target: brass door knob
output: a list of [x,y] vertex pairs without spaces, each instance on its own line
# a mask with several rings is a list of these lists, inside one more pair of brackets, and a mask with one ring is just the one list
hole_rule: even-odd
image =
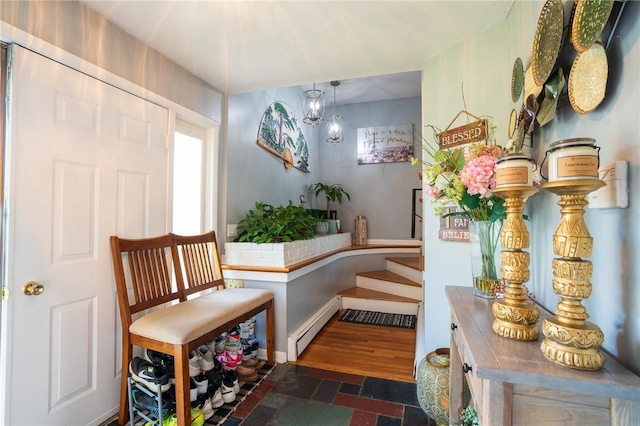
[[43,293],[44,291],[44,286],[36,282],[32,281],[30,281],[23,286],[23,291],[25,295],[32,296],[37,296]]

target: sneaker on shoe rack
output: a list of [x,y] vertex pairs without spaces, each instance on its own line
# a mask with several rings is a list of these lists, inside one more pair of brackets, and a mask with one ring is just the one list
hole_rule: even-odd
[[[191,409],[191,426],[202,426],[204,423],[204,419],[202,411],[200,408]],[[177,417],[176,413],[173,413],[167,417],[163,419],[162,426],[177,426],[178,424]],[[157,426],[157,423],[147,422],[144,426]]]
[[174,359],[172,355],[167,354],[147,348],[144,348],[144,359],[145,359],[153,364],[160,365],[167,367],[174,364]]
[[163,418],[167,417],[170,413],[170,403],[163,398],[161,405],[161,409],[159,409],[158,401],[144,392],[136,388],[132,388],[132,401],[134,405],[138,408],[147,412],[151,415],[156,418],[160,417],[160,410],[161,410]]
[[249,337],[247,338],[251,339],[255,338],[255,324],[256,320],[255,317],[253,317],[248,321],[250,321],[249,328]]
[[248,366],[250,367],[254,367],[259,364],[259,360],[257,358],[257,350],[253,351],[251,346],[247,340],[242,340],[243,351],[242,354],[242,365]]
[[214,411],[210,400],[206,399],[203,404],[200,408],[202,412],[203,417],[205,421],[212,417],[214,413]]
[[226,333],[223,333],[215,339],[215,352],[216,354],[220,354],[225,351],[226,343]]
[[227,332],[225,348],[226,350],[237,351],[242,348],[241,347],[240,338],[238,331],[233,331],[228,333]]
[[223,367],[220,361],[216,358],[214,358],[214,367],[212,371],[215,373],[219,374],[223,371]]
[[216,357],[222,366],[222,371],[229,371],[235,369],[239,361],[237,354],[233,358],[228,350],[224,350],[226,351]]
[[215,349],[215,340],[211,340],[213,341],[206,342],[205,345],[214,357],[215,357],[216,354]]
[[257,367],[260,363],[260,361],[256,358],[243,358],[243,359],[240,365],[245,367],[249,367],[257,369]]
[[190,352],[189,357],[189,377],[194,377],[201,373],[200,366],[200,357],[197,351],[196,352],[195,350]]
[[161,385],[161,391],[164,392],[168,390],[171,386],[169,382],[169,375],[165,367],[159,366],[153,364],[140,357],[134,357],[129,365],[129,370],[133,380],[143,384],[153,392],[157,392],[158,385]]
[[208,380],[208,384],[209,389],[212,386],[216,387],[216,388],[220,386],[222,382],[222,377],[221,370],[222,372],[222,368],[221,366],[219,371],[213,370],[208,371],[204,373]]
[[238,394],[240,389],[238,378],[237,374],[235,370],[230,370],[224,373],[223,374],[223,385],[224,383],[225,378],[226,379],[230,380],[233,384],[233,389],[236,394]]
[[[168,417],[163,417],[163,419],[162,426],[177,426],[178,422],[177,423],[177,418],[175,413],[171,413]],[[155,422],[147,422],[146,421],[145,426],[158,426],[157,421]]]
[[239,327],[239,335],[240,339],[247,339],[249,338],[250,326],[250,320],[248,320],[244,322],[239,324],[238,329]]
[[252,358],[257,358],[258,351],[259,347],[259,343],[257,339],[250,339],[246,342],[249,347],[249,349],[248,356]]
[[230,403],[235,401],[237,394],[234,389],[234,382],[232,378],[225,376],[224,375],[222,384],[220,388],[221,395],[224,403]]
[[214,357],[214,353],[210,351],[208,345],[201,345],[197,350],[198,354],[200,357],[199,361],[200,371],[206,371],[210,370],[214,368],[214,363],[213,361]]
[[198,407],[196,407],[191,409],[191,426],[201,426],[203,425],[205,420],[203,414],[202,410]]
[[175,380],[174,357],[171,355],[162,353],[162,352],[152,350],[148,348],[144,348],[144,359],[145,359],[155,365],[159,365],[167,369],[169,376],[169,384],[175,384]]
[[198,395],[204,394],[207,392],[208,382],[208,378],[202,373],[199,374],[199,375],[191,379],[196,383],[197,387],[197,391]]
[[254,381],[258,379],[258,375],[255,368],[251,367],[247,367],[239,364],[236,368],[237,377],[240,382],[250,382]]
[[198,397],[198,387],[196,382],[194,378],[190,378],[190,402],[192,402],[192,403],[196,401]]
[[230,360],[238,365],[242,362],[243,357],[242,352],[241,350],[234,351],[230,350],[225,350],[225,355],[228,361],[229,360]]
[[250,357],[251,347],[249,343],[248,339],[241,339],[241,346],[242,350],[243,358]]
[[208,390],[207,395],[213,408],[218,408],[225,404],[222,396],[221,389],[222,382],[217,386],[210,384]]

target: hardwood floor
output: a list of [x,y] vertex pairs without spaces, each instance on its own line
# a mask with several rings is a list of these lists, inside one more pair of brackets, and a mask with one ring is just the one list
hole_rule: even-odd
[[414,383],[413,367],[415,348],[415,329],[410,329],[359,324],[338,321],[341,311],[332,318],[318,334],[294,364],[339,372]]

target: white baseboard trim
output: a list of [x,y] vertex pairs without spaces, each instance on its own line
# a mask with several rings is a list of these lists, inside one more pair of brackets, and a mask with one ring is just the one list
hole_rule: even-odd
[[341,309],[341,296],[335,296],[322,307],[289,336],[288,341],[288,361],[296,361],[299,354],[301,354],[304,350],[326,323],[330,320],[333,315]]

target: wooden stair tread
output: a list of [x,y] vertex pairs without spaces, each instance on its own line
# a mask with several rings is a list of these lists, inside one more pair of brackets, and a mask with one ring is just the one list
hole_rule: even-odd
[[356,276],[360,276],[370,278],[392,282],[416,287],[422,287],[420,283],[417,283],[402,276],[387,270],[381,270],[377,271],[362,272],[356,273]]
[[396,263],[421,271],[423,270],[423,266],[420,261],[420,257],[390,257],[386,260]]
[[382,292],[361,287],[352,287],[340,292],[341,296],[364,299],[379,300],[392,301],[399,302],[420,303],[421,301],[416,299],[400,296],[395,295],[390,293]]

